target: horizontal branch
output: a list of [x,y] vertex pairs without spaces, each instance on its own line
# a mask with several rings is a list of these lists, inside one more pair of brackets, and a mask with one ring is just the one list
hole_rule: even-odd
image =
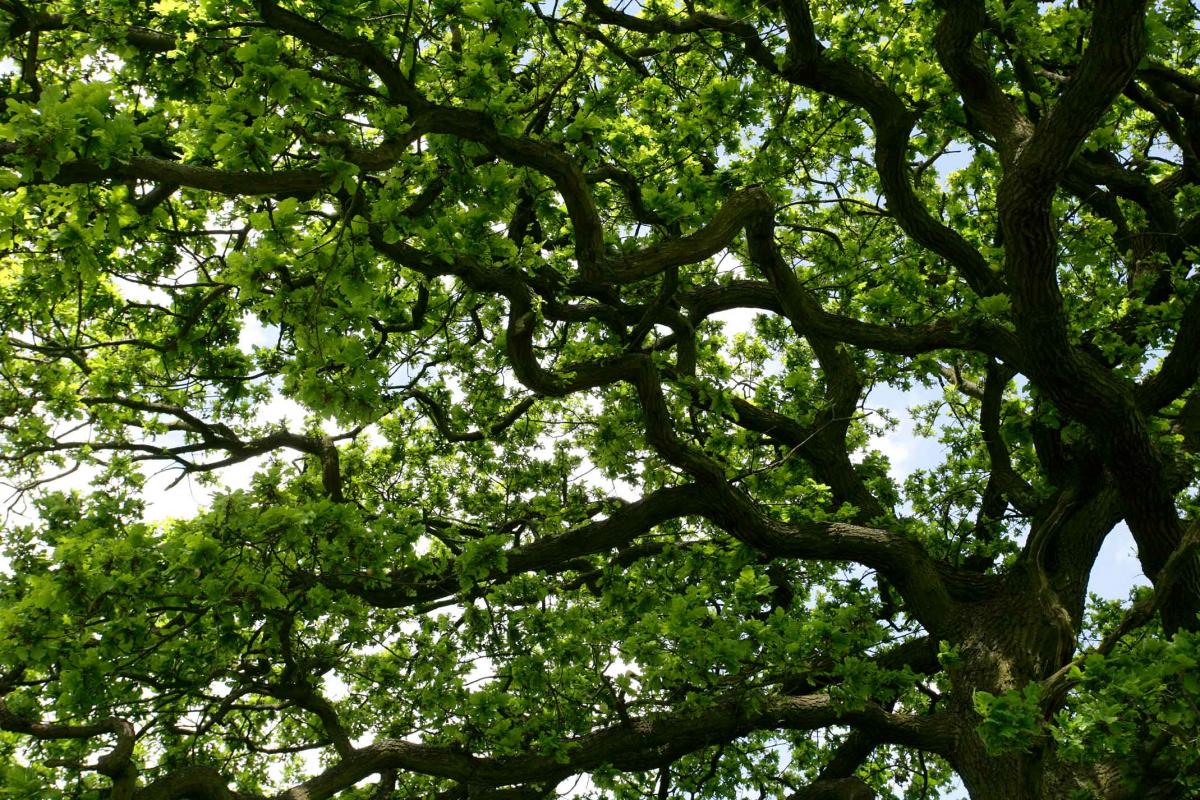
[[[94,30],[98,20],[88,20],[87,25],[82,25],[62,14],[41,12],[30,9],[22,3],[11,1],[4,4],[7,10],[14,14],[16,20],[8,27],[7,36],[15,37],[32,32],[75,29],[85,31]],[[126,42],[140,50],[157,53],[170,51],[176,48],[176,40],[173,35],[139,26],[121,27]]]
[[[541,572],[552,574],[579,567],[571,560],[623,547],[665,521],[690,516],[703,495],[702,490],[693,484],[660,489],[637,501],[623,505],[604,519],[589,522],[562,533],[543,537],[503,552],[503,566],[495,566],[477,580],[482,583],[504,580],[525,572]],[[315,577],[326,586],[347,591],[379,608],[409,607],[453,596],[462,589],[454,563],[450,564],[438,575],[430,576],[424,571],[404,569],[390,571],[381,578],[328,574]]]
[[635,719],[563,742],[565,755],[557,757],[535,754],[498,758],[476,756],[454,749],[393,740],[380,741],[360,750],[317,776],[292,788],[284,797],[302,797],[306,800],[322,800],[370,775],[389,770],[404,770],[451,779],[468,784],[494,787],[518,784],[556,782],[571,775],[608,765],[624,771],[645,771],[669,764],[682,755],[739,738],[757,730],[814,730],[834,725],[847,725],[869,731],[881,742],[900,744],[941,753],[951,752],[957,732],[946,716],[918,716],[892,713],[870,704],[860,710],[850,710],[823,694],[801,696],[725,697],[701,712],[675,712]]
[[[942,319],[921,325],[899,326],[881,326],[826,312],[817,300],[798,280],[779,252],[774,236],[774,225],[771,215],[765,215],[751,222],[746,231],[750,259],[771,281],[763,286],[775,290],[770,305],[780,309],[801,331],[856,346],[905,355],[915,355],[940,349],[964,349],[991,354],[1012,366],[1022,363],[1021,352],[1011,331],[980,316],[973,316],[958,320]],[[752,291],[764,292],[740,282],[735,291],[748,300]],[[706,298],[711,305],[714,298]]]
[[110,717],[82,725],[73,725],[30,720],[12,713],[7,707],[4,700],[0,697],[0,729],[42,740],[69,740],[90,739],[105,735],[116,736],[116,742],[110,751],[99,758],[96,764],[86,767],[109,776],[118,776],[127,772],[135,743],[135,729],[129,721],[116,717]]

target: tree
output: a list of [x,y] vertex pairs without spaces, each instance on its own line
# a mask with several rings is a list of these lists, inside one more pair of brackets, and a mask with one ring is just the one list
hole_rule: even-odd
[[[1186,797],[1200,790],[1200,558],[1200,285],[1200,26],[1188,2],[993,3],[647,2],[622,9],[597,0],[82,1],[1,2],[6,102],[0,121],[3,465],[31,517],[7,528],[0,592],[0,793],[12,798],[215,799],[288,798],[546,798],[587,773],[593,797],[939,797],[957,773],[973,798]],[[867,394],[885,386],[945,390],[920,411],[924,434],[941,439],[942,460],[898,483],[871,439],[888,425]],[[152,470],[199,482],[252,463],[248,485],[221,488],[196,516],[155,523],[143,518]],[[1151,584],[1125,604],[1087,601],[1099,546],[1124,521]],[[281,397],[300,402],[310,416],[290,429],[268,414]],[[75,470],[91,482],[73,490],[58,478]]]

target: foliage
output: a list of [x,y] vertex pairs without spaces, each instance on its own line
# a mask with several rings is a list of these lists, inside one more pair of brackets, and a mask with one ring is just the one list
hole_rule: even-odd
[[[1200,402],[1200,25],[1186,1],[741,3],[466,0],[0,1],[0,316],[0,466],[14,490],[0,580],[0,796],[40,798],[438,797],[929,798],[950,795],[959,779],[974,798],[1167,797],[1197,792]],[[1125,523],[1153,586],[1128,604],[1084,606],[1101,543]],[[902,477],[877,445],[896,419],[877,398],[917,392],[916,434],[938,442],[939,458]],[[205,490],[204,508],[161,510],[168,482]]]

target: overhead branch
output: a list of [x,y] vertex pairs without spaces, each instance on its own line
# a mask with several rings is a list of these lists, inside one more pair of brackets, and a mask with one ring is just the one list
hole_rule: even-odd
[[[2,7],[16,18],[8,28],[8,35],[18,36],[28,33],[35,34],[40,31],[85,30],[86,27],[62,14],[36,11],[16,0],[6,0]],[[158,53],[174,50],[177,45],[174,35],[139,26],[122,26],[117,29],[123,33],[125,41],[134,47],[145,52]],[[95,26],[97,20],[91,20],[90,25]]]
[[[916,325],[879,325],[828,312],[819,306],[814,297],[813,302],[795,303],[792,308],[804,310],[804,325],[809,329],[832,340],[863,348],[904,355],[915,355],[945,349],[963,349],[992,355],[1007,363],[1019,363],[1020,356],[1014,335],[1004,327],[976,317],[958,320],[942,319]],[[680,299],[695,324],[719,312],[739,308],[755,308],[782,316],[786,314],[779,289],[770,283],[745,279],[722,284],[695,288],[683,293]],[[753,258],[775,258],[773,233],[768,247],[764,234],[768,229],[765,224],[748,231],[748,240]]]
[[926,629],[935,634],[953,624],[959,609],[951,594],[952,578],[950,568],[937,564],[917,541],[890,531],[846,523],[816,521],[785,523],[766,515],[751,498],[736,488],[710,492],[710,500],[699,511],[736,538],[760,551],[774,556],[833,561],[853,561],[877,570],[891,581],[904,598],[913,615]]
[[376,74],[387,89],[392,101],[413,108],[424,104],[424,100],[416,91],[411,79],[401,71],[397,65],[369,42],[340,35],[298,14],[282,8],[272,0],[258,0],[257,5],[264,22],[270,26],[324,52],[349,58],[362,64]]
[[42,740],[91,739],[106,735],[114,736],[116,741],[110,751],[98,759],[94,764],[83,767],[100,773],[115,779],[128,778],[132,767],[131,763],[136,737],[135,727],[127,720],[115,717],[110,717],[82,725],[73,725],[30,720],[12,713],[0,697],[0,729]]
[[1037,203],[1046,202],[1079,146],[1092,131],[1102,115],[1130,81],[1146,49],[1145,0],[1100,0],[1094,4],[1087,47],[1079,64],[1059,99],[1036,127],[1020,152],[1004,182],[1023,185],[1035,194]]
[[484,145],[499,157],[517,165],[530,167],[549,177],[563,196],[574,227],[576,255],[582,272],[593,279],[603,275],[604,245],[602,224],[585,175],[574,160],[557,144],[544,140],[501,134],[491,116],[481,111],[436,105],[420,94],[407,76],[376,48],[368,42],[342,36],[305,17],[283,9],[271,0],[259,0],[259,8],[265,22],[321,51],[353,58],[374,71],[388,88],[393,100],[406,106],[411,127],[405,141],[414,141],[421,135],[432,133],[448,134]]
[[[877,742],[899,744],[945,755],[952,753],[960,732],[948,716],[895,713],[872,703],[852,710],[821,692],[802,695],[760,694],[749,696],[742,690],[714,696],[695,710],[673,711],[626,719],[617,724],[565,740],[554,755],[534,753],[503,757],[476,756],[459,748],[384,739],[349,752],[318,775],[283,792],[279,797],[327,798],[373,774],[404,771],[446,778],[488,792],[507,787],[551,785],[569,776],[607,765],[622,770],[646,771],[666,766],[684,755],[734,740],[757,730],[811,730],[842,724],[864,732]],[[186,766],[139,790],[136,800],[162,800],[189,791],[206,800],[257,800],[256,796],[231,792],[212,769]],[[933,641],[922,638],[888,649],[875,659],[881,668],[898,669],[911,664],[921,671]]]
[[[283,429],[252,439],[242,439],[223,423],[210,423],[202,420],[184,408],[173,404],[116,396],[106,397],[85,397],[80,402],[89,407],[112,405],[138,411],[172,417],[178,420],[181,430],[196,434],[202,439],[198,444],[179,446],[156,446],[113,443],[113,449],[138,449],[151,455],[155,454],[178,461],[182,455],[210,449],[224,450],[229,454],[227,458],[207,463],[181,461],[185,474],[211,471],[283,448],[287,448],[318,457],[321,463],[323,485],[330,498],[337,502],[343,502],[342,479],[338,462],[336,440],[357,435],[361,429],[355,429],[335,437],[303,435]],[[79,448],[97,446],[89,443],[78,443]]]
[[426,410],[442,438],[451,442],[483,441],[500,433],[510,427],[521,418],[536,402],[536,397],[526,397],[521,399],[506,413],[485,430],[456,431],[451,428],[445,408],[433,397],[420,389],[410,389],[405,394],[415,399]]
[[660,33],[685,34],[708,30],[724,33],[742,44],[753,59],[761,65],[770,65],[772,70],[777,70],[773,55],[763,42],[754,27],[743,20],[717,13],[691,10],[685,17],[662,15],[651,17],[640,17],[611,8],[602,0],[585,0],[585,6],[589,14],[601,22],[616,25],[625,29],[650,34]]
[[872,704],[859,711],[849,711],[822,694],[794,697],[761,697],[753,705],[737,697],[719,700],[700,712],[677,712],[636,719],[567,740],[559,758],[535,754],[499,758],[477,757],[455,749],[387,739],[359,749],[356,753],[290,790],[293,794],[312,800],[322,800],[370,775],[389,769],[417,772],[484,786],[556,782],[570,775],[608,765],[618,769],[643,771],[669,764],[682,755],[738,738],[757,729],[810,730],[840,723],[869,730],[883,742],[902,744],[943,753],[952,749],[956,732],[943,718],[889,713]]
[[[622,505],[603,519],[591,521],[561,533],[543,536],[525,544],[505,550],[503,566],[493,567],[478,580],[484,584],[502,581],[526,572],[544,572],[551,575],[579,567],[577,559],[626,546],[664,522],[692,515],[704,492],[694,484],[660,489],[635,502]],[[461,590],[459,575],[452,563],[439,574],[430,575],[425,571],[402,568],[390,571],[380,578],[327,572],[315,579],[333,588],[343,589],[380,608],[410,607],[452,596]]]
[[773,209],[775,203],[766,191],[757,186],[732,193],[708,223],[694,233],[684,237],[667,239],[625,256],[612,260],[610,264],[613,277],[619,282],[628,283],[648,278],[670,268],[701,262],[728,247],[750,218]]
[[867,488],[849,460],[844,437],[821,437],[822,427],[819,423],[803,425],[786,415],[763,408],[735,395],[730,398],[735,415],[734,422],[740,427],[760,433],[793,450],[812,465],[829,485],[836,504],[850,503],[858,509],[855,519],[864,523],[885,518],[889,513]]
[[[1132,76],[1145,48],[1144,3],[1125,0],[1109,0],[1096,3],[1089,43],[1079,67],[1061,98],[1042,121],[998,187],[997,203],[1005,246],[1005,267],[1011,289],[1017,336],[1026,359],[1024,370],[1059,407],[1085,424],[1096,438],[1120,490],[1145,573],[1154,580],[1184,534],[1162,454],[1154,442],[1130,383],[1072,344],[1057,276],[1058,244],[1050,216],[1050,199],[1076,149]],[[1193,559],[1184,579],[1176,582],[1167,627],[1195,627],[1200,609],[1200,560]],[[1195,356],[1183,356],[1181,373],[1194,373]]]
[[779,6],[784,18],[788,33],[786,52],[785,72],[792,69],[801,70],[814,61],[824,48],[816,34],[809,3],[805,0],[780,0]]
[[[773,219],[769,214],[754,220],[747,228],[747,241],[750,258],[771,280],[776,293],[774,300],[780,309],[802,329],[839,342],[896,353],[915,354],[941,348],[960,348],[991,352],[1006,363],[1021,364],[1021,356],[1014,337],[1008,330],[977,317],[959,322],[943,320],[921,326],[878,326],[825,312],[817,301],[796,279],[790,267],[784,262],[775,242]],[[742,286],[743,293],[750,288]]]
[[608,181],[616,184],[624,193],[631,212],[636,220],[645,224],[666,227],[670,222],[660,214],[647,207],[641,189],[641,181],[634,175],[614,165],[606,165],[586,173],[589,181],[597,182]]
[[892,89],[873,73],[842,58],[831,58],[820,53],[819,45],[808,37],[808,26],[798,2],[785,12],[796,41],[790,46],[795,57],[789,59],[782,70],[751,24],[701,12],[692,13],[682,19],[662,16],[640,17],[614,10],[601,0],[586,0],[588,12],[603,22],[646,34],[684,34],[707,30],[726,31],[745,43],[747,52],[757,65],[796,84],[843,99],[863,109],[870,118],[875,137],[875,165],[889,210],[903,230],[916,241],[951,262],[977,294],[984,297],[1004,291],[1003,281],[974,246],[953,229],[934,218],[915,191],[906,157],[915,115]]
[[995,77],[995,66],[988,61],[976,39],[988,24],[987,11],[982,0],[945,3],[946,10],[938,26],[935,42],[940,62],[961,96],[969,114],[999,145],[1001,153],[1008,162],[1015,159],[1019,149],[1032,133],[1033,126],[1021,113],[1012,99],[1002,91]]
[[[171,187],[184,187],[203,190],[229,196],[271,195],[277,197],[313,197],[330,186],[334,177],[328,172],[310,168],[255,171],[227,170],[150,156],[133,156],[123,161],[113,160],[105,164],[89,159],[76,159],[58,165],[52,177],[31,179],[30,184],[45,183],[60,185],[89,184],[104,181],[144,181]],[[394,164],[420,132],[410,130],[404,137],[390,139],[373,148],[351,150],[345,155],[346,160],[368,170],[383,169]],[[20,142],[0,141],[0,159],[36,157],[37,153]],[[143,199],[143,207],[150,201]]]

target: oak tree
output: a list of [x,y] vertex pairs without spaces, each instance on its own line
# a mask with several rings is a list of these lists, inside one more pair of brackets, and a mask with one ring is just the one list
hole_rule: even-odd
[[[22,519],[6,526],[0,593],[0,792],[4,797],[117,799],[685,797],[840,798],[945,796],[959,779],[973,798],[1190,797],[1200,790],[1200,559],[1200,284],[1200,27],[1194,2],[682,0],[610,5],[603,0],[0,0],[0,315],[0,458]],[[900,481],[875,443],[888,422],[870,398],[880,388],[938,390],[918,414],[941,457]],[[1150,584],[1124,604],[1087,599],[1101,543],[1124,522]],[[158,475],[213,485],[203,510],[147,519]],[[303,422],[271,415],[286,400],[306,409]]]

